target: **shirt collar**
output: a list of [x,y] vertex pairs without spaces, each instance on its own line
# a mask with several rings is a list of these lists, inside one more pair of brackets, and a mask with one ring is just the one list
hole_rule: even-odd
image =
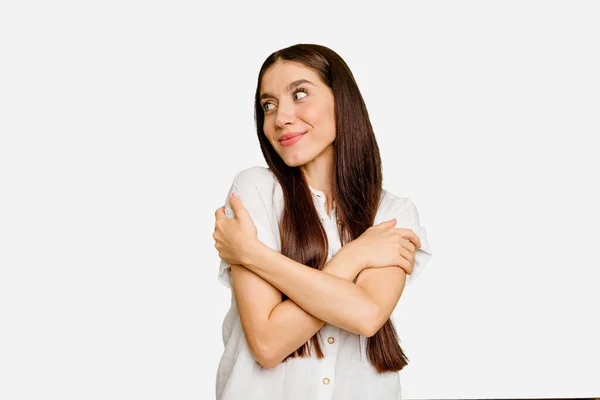
[[[309,185],[309,188],[313,194],[317,197],[322,204],[324,204],[326,200],[326,197],[324,192],[313,188]],[[333,199],[333,206],[334,208],[336,203]]]

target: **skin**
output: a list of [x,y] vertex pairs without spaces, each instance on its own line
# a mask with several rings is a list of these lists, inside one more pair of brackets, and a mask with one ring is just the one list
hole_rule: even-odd
[[[330,177],[328,172],[333,162],[333,142],[336,137],[334,106],[334,97],[331,89],[323,83],[315,72],[296,62],[281,62],[274,65],[264,74],[260,93],[268,93],[274,96],[261,100],[265,117],[263,127],[265,135],[275,150],[288,166],[299,166],[310,186],[325,193],[326,197],[326,211],[329,216],[333,206]],[[308,133],[298,142],[291,146],[283,146],[277,139],[283,134],[289,132],[304,132]],[[288,93],[286,85],[300,79],[306,79],[312,83],[303,83]],[[294,93],[299,88],[307,91],[301,91]]]
[[[349,331],[366,336],[373,336],[390,316],[404,288],[406,275],[413,271],[415,248],[421,247],[419,239],[411,229],[394,228],[396,220],[387,221],[370,228],[358,238],[340,249],[321,270],[310,268],[287,257],[265,245],[257,237],[256,227],[238,194],[229,200],[236,218],[225,217],[224,206],[215,211],[215,231],[213,235],[220,258],[230,263],[234,291],[247,342],[257,361],[267,368],[271,368],[307,341],[327,322]],[[261,100],[265,111],[264,133],[276,151],[287,165],[300,167],[312,187],[324,192],[327,198],[326,209],[329,215],[333,207],[328,169],[332,166],[335,134],[333,94],[314,72],[297,63],[284,62],[275,64],[264,75],[261,93],[271,93],[270,97]],[[292,146],[282,146],[277,140],[284,132],[308,131],[304,138]],[[313,83],[299,85],[308,92],[287,91],[288,84],[299,79],[306,79]],[[290,298],[282,301],[282,291]]]

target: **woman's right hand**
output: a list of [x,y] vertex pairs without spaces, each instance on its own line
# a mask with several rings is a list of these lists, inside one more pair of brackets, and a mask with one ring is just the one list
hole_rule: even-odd
[[395,266],[402,267],[409,276],[413,272],[415,248],[421,248],[421,242],[417,235],[411,229],[399,228],[394,228],[396,224],[395,218],[368,228],[364,233],[353,241],[349,243],[355,252],[362,261],[363,269],[368,268],[373,268]]

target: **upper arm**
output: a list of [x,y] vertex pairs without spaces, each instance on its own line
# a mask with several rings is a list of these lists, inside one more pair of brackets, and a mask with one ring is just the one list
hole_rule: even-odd
[[[225,286],[230,287],[233,291],[245,336],[249,346],[256,359],[262,364],[266,350],[266,345],[263,339],[266,326],[270,313],[282,300],[282,292],[256,274],[241,265],[232,265],[221,259],[219,279]],[[236,175],[225,200],[225,207],[228,213],[234,214],[229,203],[231,192],[239,196],[244,206],[249,213],[256,227],[258,240],[279,252],[279,246],[269,219],[269,205],[266,201],[265,178],[262,171],[256,167],[242,171]]]
[[370,268],[362,270],[357,279],[356,284],[364,288],[378,306],[380,311],[379,316],[375,322],[372,332],[377,332],[390,317],[406,286],[412,283],[421,272],[429,260],[432,254],[425,229],[421,226],[417,209],[409,198],[395,198],[394,203],[389,207],[389,211],[384,212],[376,223],[396,218],[396,228],[412,229],[420,239],[421,247],[415,250],[415,260],[412,273],[408,275],[400,266],[392,266],[381,268]]

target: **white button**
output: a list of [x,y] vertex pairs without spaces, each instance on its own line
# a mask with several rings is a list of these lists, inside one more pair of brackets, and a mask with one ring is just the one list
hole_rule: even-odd
[[330,379],[326,377],[325,377],[322,382],[326,385],[330,383]]
[[328,343],[332,344],[334,343],[334,339],[333,337],[329,337],[328,339]]

